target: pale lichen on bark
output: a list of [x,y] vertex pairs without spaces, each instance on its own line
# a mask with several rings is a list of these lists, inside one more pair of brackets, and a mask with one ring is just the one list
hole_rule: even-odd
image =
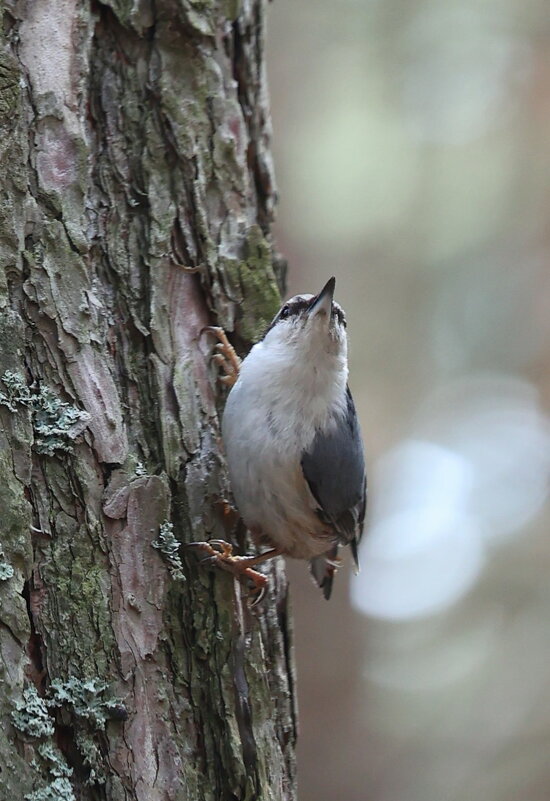
[[[275,199],[264,56],[265,0],[114,0],[110,2],[5,0],[0,57],[0,376],[19,375],[30,400],[0,403],[0,559],[9,569],[0,581],[0,732],[1,798],[65,798],[159,801],[216,799],[294,799],[294,692],[287,592],[282,565],[272,565],[270,595],[259,612],[250,614],[230,576],[202,571],[180,551],[184,582],[153,545],[171,523],[175,542],[227,535],[216,503],[228,494],[218,420],[220,404],[205,325],[224,325],[242,353],[256,340],[278,306],[281,278],[269,233]],[[33,710],[29,690],[46,705],[46,728],[26,732],[15,725]],[[57,446],[37,448],[37,416],[43,398]],[[103,726],[93,717],[109,707]],[[89,688],[107,693],[105,702]]]

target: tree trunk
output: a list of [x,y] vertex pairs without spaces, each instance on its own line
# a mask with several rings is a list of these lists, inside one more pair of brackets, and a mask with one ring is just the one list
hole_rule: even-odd
[[223,402],[210,361],[213,343],[203,326],[222,325],[243,353],[258,336],[279,305],[280,275],[268,236],[274,201],[264,57],[265,0],[109,0],[5,0],[0,58],[0,558],[0,798],[9,800],[86,799],[200,800],[295,799],[293,673],[286,583],[282,566],[274,559],[268,597],[257,610],[250,610],[230,575],[206,570],[178,543],[233,535],[246,547],[241,531],[228,531],[221,502],[229,493],[220,442],[218,410]]

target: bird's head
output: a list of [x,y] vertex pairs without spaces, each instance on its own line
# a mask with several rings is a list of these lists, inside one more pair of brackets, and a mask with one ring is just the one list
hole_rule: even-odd
[[264,342],[267,347],[280,349],[287,347],[304,352],[318,352],[345,357],[347,349],[346,320],[345,315],[340,305],[333,300],[336,279],[332,276],[320,292],[316,295],[307,294],[294,296],[283,305],[274,319],[265,335]]

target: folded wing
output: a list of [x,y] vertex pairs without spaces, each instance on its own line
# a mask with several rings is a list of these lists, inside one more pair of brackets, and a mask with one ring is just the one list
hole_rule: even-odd
[[[336,420],[330,431],[317,433],[309,450],[303,453],[301,463],[304,476],[318,505],[317,512],[320,518],[332,528],[339,543],[350,546],[357,565],[357,546],[362,534],[366,504],[366,478],[363,448],[359,426],[352,397],[348,387],[346,412]],[[312,572],[318,584],[323,588],[325,596],[329,598],[334,570],[325,569],[326,558],[320,557],[312,562]],[[336,552],[332,550],[327,553],[328,558],[334,558]]]

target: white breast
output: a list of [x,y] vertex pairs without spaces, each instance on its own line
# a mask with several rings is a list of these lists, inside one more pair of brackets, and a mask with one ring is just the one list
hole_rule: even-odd
[[330,547],[330,532],[323,526],[315,512],[316,505],[302,473],[301,456],[311,445],[317,429],[322,429],[332,423],[328,410],[340,409],[343,414],[346,407],[347,361],[345,350],[337,354],[316,353],[310,342],[303,343],[309,352],[290,351],[273,339],[257,344],[242,364],[240,376],[229,396],[224,413],[222,430],[233,492],[238,509],[246,525],[253,533],[282,548],[288,555],[300,558],[311,558],[324,552]]

